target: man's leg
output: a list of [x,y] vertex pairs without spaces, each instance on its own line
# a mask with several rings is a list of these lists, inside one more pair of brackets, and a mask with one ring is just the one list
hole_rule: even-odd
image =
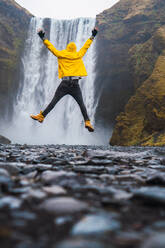
[[44,113],[42,113],[45,118],[46,116],[55,106],[60,99],[67,94],[67,93],[64,81],[63,80],[57,89],[54,96],[52,100],[43,112]]
[[81,110],[82,114],[84,118],[85,123],[85,127],[89,130],[87,131],[93,132],[94,130],[94,129],[91,124],[87,112],[83,99],[81,90],[78,83],[78,79],[77,82],[73,82],[73,86],[70,89],[70,90],[69,94],[75,99],[79,106]]
[[51,102],[50,103],[43,112],[41,110],[39,114],[35,115],[30,115],[31,118],[35,120],[40,122],[41,124],[44,120],[44,119],[49,112],[53,109],[56,104],[61,98],[67,94],[68,94],[67,92],[67,88],[65,82],[66,81],[62,81],[57,89],[53,98]]
[[74,82],[72,87],[70,87],[70,92],[69,94],[75,99],[79,106],[85,121],[89,120],[89,119],[85,105],[83,99],[81,90],[79,86],[78,82]]

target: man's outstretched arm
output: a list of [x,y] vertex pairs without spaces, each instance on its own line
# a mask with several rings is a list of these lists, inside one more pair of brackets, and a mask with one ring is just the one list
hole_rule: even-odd
[[39,37],[43,40],[43,42],[48,49],[57,57],[61,56],[60,55],[60,51],[57,50],[48,39],[45,38],[45,33],[41,28],[39,31],[38,29],[38,33]]
[[98,28],[96,27],[92,30],[92,34],[90,38],[86,41],[84,45],[80,50],[78,53],[79,53],[80,57],[83,57],[92,43],[94,39],[98,32]]

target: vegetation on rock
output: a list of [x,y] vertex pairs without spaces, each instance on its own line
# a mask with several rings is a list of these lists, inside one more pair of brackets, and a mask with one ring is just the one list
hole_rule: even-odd
[[28,11],[24,9],[20,6],[13,0],[1,0],[0,3],[0,115],[2,119],[5,116],[10,116],[10,111],[11,113],[13,99],[17,90],[18,86],[18,78],[20,63],[20,58],[29,23],[30,19],[32,16]]
[[135,95],[131,97],[126,106],[124,112],[120,114],[117,118],[117,123],[111,139],[111,145],[121,145],[128,146],[133,145],[154,146],[158,146],[165,145],[165,26],[159,29],[154,35],[152,39],[152,44],[160,49],[161,46],[162,51],[157,60],[152,73],[150,77],[142,83],[140,87],[136,91]]
[[[164,17],[165,7],[165,2],[162,0],[120,0],[116,5],[97,16],[97,21],[100,31],[98,46],[99,60],[98,65],[98,75],[100,74],[97,83],[101,85],[101,82],[104,81],[102,92],[98,106],[97,113],[97,117],[102,119],[110,126],[115,125],[115,117],[117,122],[111,138],[110,144],[115,145],[144,145],[163,144],[163,128],[163,123],[164,119],[163,110],[164,87],[163,85],[164,77],[163,66],[165,69],[164,58],[165,26],[164,28],[165,21]],[[161,91],[161,95],[152,95],[151,90]],[[161,131],[161,137],[159,134]]]

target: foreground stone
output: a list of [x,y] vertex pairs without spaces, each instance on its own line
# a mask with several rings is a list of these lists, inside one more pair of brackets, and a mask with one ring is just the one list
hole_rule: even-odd
[[63,214],[69,214],[79,212],[86,210],[87,210],[88,206],[89,205],[81,201],[74,199],[70,197],[58,197],[60,198],[55,198],[49,199],[42,203],[41,208],[47,211],[58,215]]
[[0,136],[0,144],[11,144],[11,141],[7,138],[1,135]]
[[79,146],[52,145],[44,146],[16,145],[0,145],[0,246],[7,248],[49,248],[144,248],[164,247],[165,213],[165,191],[164,187],[165,169],[165,148],[115,147]]

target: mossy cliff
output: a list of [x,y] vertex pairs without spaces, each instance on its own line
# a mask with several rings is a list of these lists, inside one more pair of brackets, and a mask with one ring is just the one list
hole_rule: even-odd
[[165,0],[120,0],[116,5],[97,16],[97,23],[100,30],[98,38],[98,56],[97,65],[98,69],[97,82],[97,88],[101,87],[102,91],[97,110],[97,117],[110,126],[115,126],[110,143],[112,145],[163,145],[163,130],[165,122],[163,115],[163,111],[165,107],[165,90],[165,75],[163,67],[165,71],[165,61],[164,57],[165,51],[165,19],[164,15],[165,11]]
[[153,71],[151,75],[136,91],[135,95],[131,97],[125,108],[125,112],[121,113],[117,118],[117,123],[114,130],[111,140],[111,145],[123,145],[127,146],[132,145],[143,145],[147,146],[158,145],[165,145],[165,27],[164,30],[164,49],[161,54],[158,58]]
[[18,84],[18,80],[19,76],[18,76],[20,64],[20,57],[24,43],[25,38],[27,33],[29,22],[32,16],[28,11],[24,9],[20,6],[13,0],[1,0],[0,3],[0,118],[9,117],[12,110],[13,97],[14,97],[17,90]]

